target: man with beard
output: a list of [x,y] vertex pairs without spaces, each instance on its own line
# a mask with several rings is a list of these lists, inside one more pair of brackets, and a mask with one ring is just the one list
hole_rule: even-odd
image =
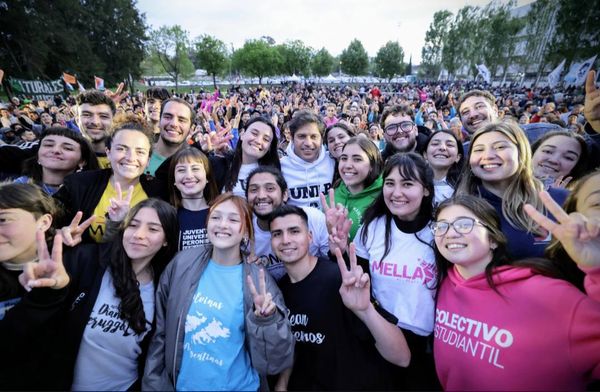
[[[279,170],[271,166],[260,166],[252,171],[247,178],[246,198],[253,213],[254,241],[254,257],[256,262],[263,264],[276,280],[280,279],[285,273],[285,268],[271,248],[271,236],[268,222],[271,212],[288,201],[288,191],[286,181]],[[318,256],[326,256],[329,250],[328,233],[324,214],[316,208],[310,207],[301,207],[308,217],[308,228],[312,235],[310,245],[311,254]]]
[[189,103],[182,99],[175,97],[167,100],[162,103],[160,118],[160,135],[158,141],[154,144],[153,152],[145,173],[155,177],[158,168],[162,164],[185,144],[195,119],[195,112]]
[[97,157],[101,168],[108,168],[110,164],[106,155],[106,146],[105,142],[111,129],[116,110],[116,106],[113,100],[100,91],[94,90],[88,90],[78,95],[76,99],[77,106],[75,119],[78,127],[82,134],[91,142],[93,150]]
[[420,151],[420,147],[426,142],[427,136],[419,132],[417,125],[413,122],[414,113],[411,107],[405,104],[386,107],[382,114],[381,123],[384,133],[384,137],[386,145],[382,153],[382,157],[384,161],[391,156],[400,152],[409,152]]
[[152,126],[153,132],[155,135],[155,141],[158,140],[160,133],[160,126],[161,108],[162,102],[170,98],[170,94],[166,89],[158,87],[151,87],[144,93],[144,116],[147,122]]
[[495,97],[487,91],[479,90],[471,90],[461,96],[458,108],[459,108],[458,112],[464,128],[468,133],[470,137],[479,129],[491,122],[498,119],[498,108],[495,102]]

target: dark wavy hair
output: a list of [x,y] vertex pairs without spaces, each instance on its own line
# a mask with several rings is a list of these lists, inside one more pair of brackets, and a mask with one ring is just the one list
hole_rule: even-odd
[[[276,130],[270,120],[262,116],[258,116],[248,121],[244,132],[248,132],[251,125],[257,122],[267,125],[271,130],[273,136],[267,152],[263,157],[258,160],[259,167],[265,165],[275,167],[281,171],[281,166],[279,158],[278,147],[278,142]],[[231,165],[228,173],[228,177],[224,185],[224,190],[228,192],[232,191],[238,179],[239,172],[242,164],[242,142],[240,138],[234,152]]]
[[212,172],[212,168],[206,155],[197,148],[189,147],[184,147],[176,152],[171,159],[169,167],[168,181],[169,187],[169,197],[171,204],[177,208],[181,207],[182,203],[181,193],[174,184],[175,182],[175,171],[177,164],[184,162],[190,163],[195,162],[199,162],[203,165],[206,175],[207,183],[204,189],[203,194],[206,203],[210,203],[218,194],[218,192],[215,179]]
[[[412,152],[407,153],[398,153],[390,157],[386,162],[384,167],[382,176],[384,181],[394,169],[398,169],[403,178],[412,180],[418,182],[429,192],[429,196],[423,196],[419,211],[414,220],[416,222],[428,222],[432,219],[433,211],[434,188],[433,181],[433,172],[422,156]],[[368,225],[380,217],[385,217],[385,249],[383,257],[388,255],[391,245],[391,225],[394,217],[385,203],[383,189],[370,207],[366,208],[363,218],[363,223],[364,229],[361,235],[361,241],[365,244],[368,240]],[[417,233],[414,234],[417,240],[431,247],[432,245],[418,237]]]
[[132,208],[121,225],[117,236],[112,242],[110,259],[108,263],[116,294],[120,301],[119,310],[121,318],[129,323],[131,329],[137,334],[144,332],[148,323],[143,308],[143,304],[140,293],[139,285],[131,264],[131,260],[124,249],[123,242],[124,231],[130,225],[132,220],[142,208],[150,208],[155,210],[158,216],[165,235],[166,246],[164,246],[155,254],[150,263],[153,271],[155,285],[157,284],[163,270],[177,252],[179,228],[176,209],[162,200],[151,198],[139,203]]
[[446,181],[455,189],[460,179],[460,174],[463,168],[465,161],[464,147],[462,143],[452,131],[446,130],[440,130],[431,134],[427,140],[424,146],[423,150],[423,154],[426,156],[428,146],[432,140],[437,134],[442,133],[452,136],[456,143],[457,148],[460,159],[456,162],[451,165],[447,172],[446,177]]
[[[39,141],[40,147],[47,136],[60,136],[68,138],[74,141],[80,146],[81,156],[81,160],[86,163],[81,168],[82,171],[100,169],[97,158],[88,140],[84,138],[81,134],[70,129],[62,127],[52,127],[46,129],[42,134]],[[36,156],[29,158],[23,162],[23,174],[31,178],[35,184],[41,185],[43,178],[43,169],[38,162],[39,159],[36,153]],[[73,172],[77,171],[74,167]]]

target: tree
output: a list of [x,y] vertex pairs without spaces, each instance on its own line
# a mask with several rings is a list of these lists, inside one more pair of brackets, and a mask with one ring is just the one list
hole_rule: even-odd
[[149,46],[151,55],[157,58],[166,73],[174,79],[176,88],[178,88],[179,78],[188,76],[194,73],[194,68],[188,54],[190,45],[187,31],[183,30],[178,24],[171,27],[163,26],[158,29],[151,32]]
[[312,57],[311,64],[311,68],[314,75],[319,76],[325,76],[329,75],[332,71],[334,64],[334,59],[328,51],[324,48],[322,48]]
[[375,71],[378,76],[386,78],[390,80],[397,74],[401,74],[404,68],[403,65],[404,53],[398,42],[388,41],[385,45],[380,48],[375,58]]
[[234,52],[232,61],[235,68],[245,74],[259,78],[259,83],[262,83],[262,78],[266,76],[275,75],[280,68],[282,60],[281,56],[275,47],[264,40],[260,39],[256,40],[247,40],[243,47]]
[[478,32],[479,22],[481,18],[479,7],[465,6],[459,10],[453,21],[451,22],[447,37],[442,50],[442,63],[450,75],[455,76],[464,66],[468,66],[469,71],[473,70],[480,59],[480,47],[483,43],[478,40]]
[[366,74],[369,66],[369,60],[368,55],[362,44],[358,39],[354,39],[342,53],[340,56],[341,66],[342,71],[350,75],[357,76]]
[[453,15],[450,11],[442,10],[434,13],[432,21],[426,33],[424,45],[422,49],[422,61],[420,71],[422,75],[431,78],[435,78],[440,74],[442,66],[442,54],[449,30]]
[[277,49],[282,59],[281,68],[282,73],[289,75],[296,74],[301,74],[307,76],[309,76],[311,55],[313,51],[312,48],[305,46],[303,42],[299,40],[293,40],[277,46]]
[[227,68],[228,58],[227,48],[224,42],[218,39],[208,35],[204,35],[197,38],[195,42],[195,55],[198,65],[205,70],[212,76],[215,89],[216,87],[216,76],[222,73]]

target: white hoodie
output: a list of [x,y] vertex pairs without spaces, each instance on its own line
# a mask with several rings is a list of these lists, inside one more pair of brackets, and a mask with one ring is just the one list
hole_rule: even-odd
[[331,158],[322,145],[318,159],[313,162],[308,162],[297,156],[294,151],[293,143],[290,143],[285,151],[287,155],[281,159],[281,164],[282,172],[287,184],[289,197],[288,204],[294,205],[302,207],[309,206],[321,209],[319,193],[327,194],[332,185],[333,176],[335,168],[335,160]]

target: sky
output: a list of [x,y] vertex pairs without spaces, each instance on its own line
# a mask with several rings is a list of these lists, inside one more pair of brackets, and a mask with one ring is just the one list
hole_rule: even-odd
[[[413,65],[421,62],[421,49],[424,43],[425,35],[436,11],[446,9],[454,13],[466,5],[485,6],[490,0],[292,0],[266,0],[250,1],[232,0],[226,1],[194,0],[138,0],[137,8],[146,15],[146,23],[153,28],[178,24],[190,33],[190,39],[205,34],[214,36],[236,49],[241,47],[247,39],[271,36],[278,44],[289,40],[300,39],[307,45],[317,50],[324,47],[335,57],[356,38],[362,42],[370,57],[374,57],[379,49],[388,41],[397,41],[404,50],[406,63],[412,54]],[[517,0],[518,5],[530,3],[534,0]]]

